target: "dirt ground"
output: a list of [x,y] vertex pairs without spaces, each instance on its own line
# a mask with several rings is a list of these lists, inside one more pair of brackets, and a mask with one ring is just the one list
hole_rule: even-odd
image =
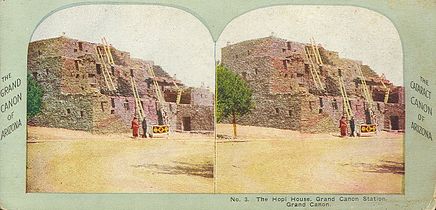
[[112,135],[98,135],[85,132],[54,128],[34,127],[28,126],[27,160],[27,192],[126,192],[130,193],[139,192],[213,193],[214,135],[178,133],[171,135],[168,139],[160,138],[151,139],[131,138],[129,133]]
[[226,138],[232,135],[232,126],[228,124],[217,124],[217,140],[216,183],[217,193],[345,193],[349,194],[384,193],[396,194],[404,192],[403,134],[383,132],[371,137],[350,137],[342,138],[338,136],[339,132],[332,134],[304,134],[294,131],[237,125],[238,138],[234,140]]

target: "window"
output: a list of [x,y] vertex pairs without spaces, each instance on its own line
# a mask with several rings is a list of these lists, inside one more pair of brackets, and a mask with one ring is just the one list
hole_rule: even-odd
[[114,114],[115,112],[115,110],[111,110],[111,114]]
[[101,74],[101,64],[96,64],[96,70],[97,74]]
[[76,70],[79,70],[79,66],[80,68],[79,63],[80,61],[79,60],[75,60],[75,66]]
[[66,109],[67,113],[67,114],[71,114],[71,110],[70,109]]
[[257,76],[258,73],[258,70],[259,69],[255,68],[254,71],[254,72]]
[[284,78],[287,78],[288,74],[284,74]]
[[338,105],[336,99],[334,99],[332,103],[332,106],[334,110],[337,110],[338,109]]
[[280,111],[279,108],[275,108],[276,115],[277,113],[278,115]]
[[287,61],[285,60],[281,61],[283,62],[283,65],[286,70],[287,67]]
[[115,108],[115,102],[114,98],[111,98],[111,104],[112,108]]
[[74,52],[77,52],[79,50],[75,49],[74,48]]
[[49,73],[49,69],[45,69],[46,71],[47,76]]
[[83,118],[84,116],[84,111],[80,111],[80,117]]
[[288,50],[291,50],[291,42],[287,42],[287,46]]
[[129,101],[126,99],[124,103],[124,106],[125,110],[129,110],[130,109],[129,105]]
[[115,70],[114,66],[111,66],[111,71],[112,75],[115,75]]
[[323,107],[323,100],[320,96],[319,101],[320,107]]
[[286,51],[286,49],[282,49],[282,52],[285,53]]
[[291,118],[292,115],[292,110],[288,110],[288,113]]
[[104,106],[105,106],[105,102],[101,102],[101,111],[104,112],[105,111]]
[[319,110],[319,113],[322,113],[323,111],[323,109],[321,107]]
[[78,46],[80,51],[83,51],[83,43],[82,42],[78,42]]
[[130,76],[133,77],[134,77],[133,69],[130,69]]

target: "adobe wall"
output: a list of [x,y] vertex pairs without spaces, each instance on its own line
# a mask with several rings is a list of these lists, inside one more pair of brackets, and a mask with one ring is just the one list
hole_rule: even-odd
[[191,130],[200,131],[213,131],[214,129],[214,107],[212,106],[202,106],[196,105],[180,104],[178,105],[177,106],[177,119],[176,126],[177,130],[184,130],[183,125],[183,118],[188,116],[191,120]]
[[[321,46],[317,46],[324,65],[315,64],[314,68],[319,72],[320,79],[327,91],[323,92],[316,88],[310,69],[311,64],[305,55],[304,48],[307,44],[287,41],[283,39],[271,37],[245,41],[222,48],[222,64],[236,73],[245,80],[253,91],[253,99],[256,103],[256,108],[248,114],[238,118],[240,124],[299,130],[306,132],[326,132],[337,131],[337,124],[340,118],[345,115],[343,100],[339,86],[339,76],[343,78],[345,88],[350,101],[351,108],[355,118],[356,124],[365,123],[370,121],[377,122],[379,131],[386,127],[385,119],[389,118],[390,113],[385,117],[384,112],[390,107],[398,107],[396,114],[402,119],[401,110],[404,114],[404,105],[386,105],[380,100],[374,102],[373,109],[376,119],[370,116],[367,110],[368,104],[363,96],[363,85],[361,85],[360,68],[365,78],[369,91],[374,94],[382,87],[381,79],[368,65],[362,65],[362,62],[350,59],[340,58],[337,52],[327,50]],[[391,89],[391,95],[396,93],[395,97],[390,96],[389,104],[401,103],[390,99],[397,97],[399,102],[404,100],[404,90],[397,90],[403,88],[394,86],[388,81],[384,81]],[[291,120],[285,119],[286,113],[280,110],[293,110],[289,112],[296,113]],[[232,119],[224,119],[224,122],[230,122]],[[279,110],[275,114],[270,110]],[[299,101],[296,106],[292,101]],[[403,120],[399,122],[404,126]],[[384,93],[384,88],[380,93]],[[291,124],[299,126],[289,126]]]
[[88,131],[93,129],[92,121],[93,119],[93,108],[91,101],[93,96],[77,95],[57,95],[54,97],[50,95],[47,95],[43,97],[41,109],[40,113],[31,120],[36,125],[41,126],[62,128],[78,130],[86,130]]

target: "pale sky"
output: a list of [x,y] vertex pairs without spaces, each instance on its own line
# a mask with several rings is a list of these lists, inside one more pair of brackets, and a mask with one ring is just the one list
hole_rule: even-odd
[[220,49],[225,46],[228,41],[232,44],[242,41],[269,36],[273,32],[276,37],[304,43],[310,43],[310,37],[314,37],[317,43],[319,43],[327,49],[339,52],[340,57],[349,58],[355,60],[359,60],[368,65],[379,74],[384,73],[389,80],[397,85],[403,85],[403,56],[401,42],[398,33],[392,23],[385,17],[375,12],[362,8],[346,6],[276,6],[274,7],[264,8],[255,10],[242,15],[230,22],[220,36],[217,45],[217,60],[221,57]]
[[64,32],[67,37],[96,43],[100,43],[100,39],[104,36],[115,48],[132,53],[131,57],[154,61],[156,65],[159,65],[172,76],[176,74],[177,79],[190,86],[200,87],[202,83],[210,87],[213,92],[215,85],[214,48],[213,41],[206,27],[196,18],[190,14],[179,9],[161,6],[145,5],[86,5],[65,9],[57,12],[47,18],[38,26],[33,35],[32,41],[60,36]]

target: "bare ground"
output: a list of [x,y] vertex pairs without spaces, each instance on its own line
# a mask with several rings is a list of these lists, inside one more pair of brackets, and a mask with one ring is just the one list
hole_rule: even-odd
[[327,134],[304,134],[294,131],[248,126],[238,126],[238,139],[234,140],[226,138],[232,135],[232,126],[228,124],[217,124],[217,133],[218,139],[217,148],[216,173],[217,193],[338,193],[354,194],[381,193],[400,194],[404,192],[403,134],[382,132],[375,136],[370,137],[340,138],[337,133]]
[[162,138],[146,139],[139,138],[135,139],[131,138],[129,133],[122,134],[102,135],[93,134],[86,132],[54,128],[34,127],[28,126],[27,160],[27,192],[34,192],[146,192],[209,193],[213,192],[214,135],[175,133],[167,139]]

